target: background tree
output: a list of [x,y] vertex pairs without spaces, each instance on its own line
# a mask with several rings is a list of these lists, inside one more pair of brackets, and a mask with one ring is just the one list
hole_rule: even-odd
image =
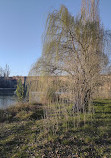
[[10,70],[9,65],[6,64],[4,71],[4,77],[8,78],[10,74]]
[[3,69],[4,68],[0,67],[0,77],[3,77]]
[[9,88],[11,85],[9,80],[8,80],[10,73],[10,69],[8,65],[6,64],[5,68],[0,67],[0,87],[3,88]]
[[23,101],[24,95],[24,87],[23,87],[21,79],[19,80],[18,80],[16,92],[17,98],[18,96],[18,101]]
[[5,68],[3,69],[4,68],[0,67],[0,77],[8,78],[10,74],[10,70],[9,65],[6,64]]

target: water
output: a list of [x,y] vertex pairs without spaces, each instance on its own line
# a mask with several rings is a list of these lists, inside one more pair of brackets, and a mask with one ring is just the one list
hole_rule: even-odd
[[17,101],[15,96],[14,95],[12,96],[0,96],[0,108],[5,108],[10,106],[16,103],[16,101]]

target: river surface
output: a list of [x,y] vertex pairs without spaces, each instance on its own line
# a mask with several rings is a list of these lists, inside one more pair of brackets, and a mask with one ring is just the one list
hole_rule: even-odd
[[0,108],[5,108],[15,104],[17,101],[15,96],[14,95],[12,96],[0,96]]

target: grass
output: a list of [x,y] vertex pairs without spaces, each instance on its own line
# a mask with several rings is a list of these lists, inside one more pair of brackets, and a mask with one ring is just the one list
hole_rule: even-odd
[[[0,110],[0,158],[43,158],[41,157],[48,158],[72,158],[76,157],[85,158],[111,158],[111,100],[97,100],[93,101],[95,113],[91,119],[88,115],[87,117],[85,125],[83,125],[83,120],[78,127],[74,128],[71,121],[68,129],[64,128],[65,124],[64,118],[56,133],[54,134],[49,130],[47,124],[52,123],[53,125],[53,120],[48,121],[47,119],[43,119],[43,113],[42,106],[34,104],[35,105],[27,104],[14,106],[4,110]],[[42,127],[46,125],[46,128]]]

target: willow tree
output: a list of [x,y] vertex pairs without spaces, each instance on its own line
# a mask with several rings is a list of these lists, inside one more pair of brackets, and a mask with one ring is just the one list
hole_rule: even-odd
[[104,65],[107,64],[107,57],[104,52],[104,37],[105,33],[104,29],[101,25],[98,8],[99,1],[93,0],[83,0],[82,3],[81,13],[79,16],[75,17],[71,15],[66,7],[62,5],[59,11],[55,10],[50,14],[48,16],[46,24],[46,29],[44,34],[43,49],[42,55],[41,57],[31,70],[32,75],[35,71],[37,75],[42,75],[46,77],[42,85],[48,85],[47,88],[48,88],[50,84],[46,84],[49,83],[46,79],[50,76],[53,76],[53,78],[64,76],[65,79],[64,84],[65,94],[67,97],[73,104],[74,111],[82,111],[82,112],[90,110],[90,104],[94,93],[99,83],[100,74]]

